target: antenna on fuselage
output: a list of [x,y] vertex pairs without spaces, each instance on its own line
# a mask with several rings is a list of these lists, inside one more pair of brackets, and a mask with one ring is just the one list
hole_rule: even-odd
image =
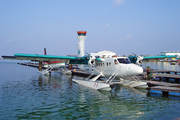
[[85,51],[84,52],[91,57],[89,53]]

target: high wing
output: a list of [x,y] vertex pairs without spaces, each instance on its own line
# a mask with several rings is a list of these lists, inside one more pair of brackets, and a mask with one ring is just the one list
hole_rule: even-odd
[[164,58],[176,58],[176,56],[174,55],[160,55],[158,56],[151,56],[143,57],[143,59],[151,59]]
[[128,57],[132,63],[137,64],[142,64],[142,60],[145,59],[143,60],[152,59],[157,59],[170,58],[176,58],[176,56],[174,55],[161,55],[157,56],[153,56],[141,57],[143,58],[139,60],[139,56],[132,56]]
[[30,54],[22,54],[16,53],[18,54],[14,54],[14,56],[2,56],[4,60],[5,59],[20,60],[24,60],[39,61],[44,62],[59,61],[63,61],[67,63],[68,64],[88,64],[90,57],[88,56],[81,57],[71,56],[62,56],[50,55],[46,55]]

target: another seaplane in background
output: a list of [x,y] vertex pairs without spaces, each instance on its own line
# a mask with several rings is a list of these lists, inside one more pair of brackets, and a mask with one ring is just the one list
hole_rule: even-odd
[[[44,70],[38,72],[42,74],[44,75],[48,75],[52,73],[50,72],[54,69],[60,69],[66,65],[65,62],[61,61],[49,61],[51,62],[47,61],[49,62],[44,62],[42,63],[44,68],[47,68]],[[44,55],[47,55],[46,48],[44,48]]]
[[[86,38],[86,31],[78,31],[78,37],[79,41],[78,46],[78,56],[58,56],[48,55],[28,54],[16,54],[13,56],[1,56],[5,59],[29,60],[38,61],[39,61],[39,71],[43,72],[42,71],[42,62],[62,61],[67,64],[79,64],[80,69],[90,73],[91,75],[85,80],[76,79],[72,79],[73,81],[77,83],[94,89],[101,90],[105,90],[109,91],[112,87],[115,82],[112,81],[118,78],[118,84],[121,83],[128,86],[135,87],[147,87],[147,83],[146,82],[142,82],[139,80],[132,81],[128,80],[124,80],[121,78],[128,76],[133,76],[137,75],[142,74],[143,70],[142,67],[132,63],[131,62],[128,57],[119,57],[115,55],[115,53],[108,51],[103,51],[96,53],[92,53],[89,55],[84,55],[84,42]],[[98,77],[102,76],[106,79],[103,81],[98,81]],[[97,75],[94,78],[90,79],[89,78],[93,75]],[[50,67],[48,71],[51,71]]]
[[[57,69],[62,67],[65,66],[65,62],[61,61],[53,61],[49,62],[44,62],[43,65],[45,68],[49,68],[56,69],[57,67]],[[44,55],[47,55],[46,48],[44,48]]]

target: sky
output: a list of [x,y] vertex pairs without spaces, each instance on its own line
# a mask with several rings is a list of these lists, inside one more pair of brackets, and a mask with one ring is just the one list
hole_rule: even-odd
[[114,52],[118,55],[130,55],[133,53],[140,55],[148,54],[149,55],[155,55],[165,51],[180,51],[180,0],[50,0],[0,0],[0,57],[3,55],[13,55],[16,53],[39,54],[44,54],[44,48],[47,48],[47,55],[60,55],[64,56],[69,55],[77,55],[77,46],[78,40],[77,35],[77,31],[87,31],[87,37],[85,41],[85,51],[88,53],[106,50]]

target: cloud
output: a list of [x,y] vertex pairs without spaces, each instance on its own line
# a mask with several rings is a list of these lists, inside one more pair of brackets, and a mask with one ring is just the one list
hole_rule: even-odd
[[157,40],[154,38],[148,38],[148,40],[153,41]]
[[103,26],[103,28],[109,27],[109,24],[105,24],[107,25]]
[[114,2],[113,0],[114,4],[118,6],[124,2],[124,0],[114,0]]
[[10,39],[8,40],[5,41],[7,42],[11,42],[15,40]]
[[131,35],[127,35],[123,38],[119,40],[129,40],[133,37]]
[[134,44],[131,46],[142,46],[142,44]]
[[127,36],[123,39],[127,40],[130,40],[131,39],[131,35],[125,35]]

